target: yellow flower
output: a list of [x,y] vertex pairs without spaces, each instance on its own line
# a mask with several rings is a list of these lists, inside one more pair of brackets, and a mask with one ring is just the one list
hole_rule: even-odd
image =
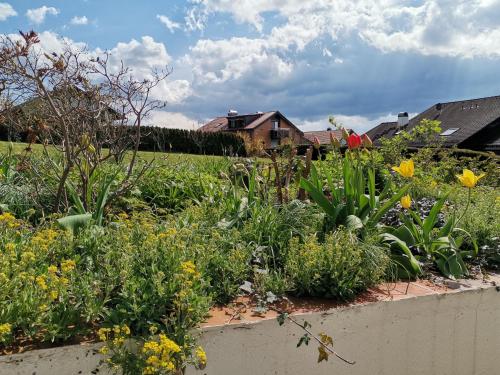
[[11,333],[12,325],[8,323],[3,323],[5,324],[0,324],[0,337]]
[[76,263],[72,260],[65,260],[61,262],[61,270],[66,273],[72,270],[76,267]]
[[36,258],[34,253],[30,251],[25,251],[21,256],[22,261],[26,263],[28,263],[34,261]]
[[35,280],[37,284],[40,288],[40,289],[45,290],[48,288],[47,286],[45,277],[43,275],[41,276],[37,276]]
[[401,198],[400,203],[403,208],[408,209],[411,207],[411,197],[408,195],[406,195]]
[[99,351],[101,354],[105,355],[109,353],[109,348],[105,345],[101,347]]
[[205,352],[201,346],[198,346],[195,351],[195,354],[198,360],[198,362],[199,366],[203,368],[206,365],[207,361],[207,357]]
[[412,159],[408,160],[405,160],[401,162],[399,167],[395,166],[391,169],[398,173],[402,176],[408,178],[409,178],[413,177],[414,173],[414,163]]
[[100,340],[102,341],[106,341],[107,339],[108,333],[112,332],[111,331],[111,329],[107,328],[100,328],[98,331],[98,335]]
[[464,187],[471,188],[475,187],[478,181],[486,175],[483,173],[478,176],[475,175],[472,171],[468,169],[464,169],[462,175],[458,175],[456,176],[460,181]]
[[16,220],[14,216],[11,214],[7,212],[0,214],[0,222],[12,222]]
[[52,265],[48,267],[48,270],[49,274],[56,274],[58,270],[57,266]]
[[121,329],[124,334],[126,335],[130,335],[130,328],[126,325],[122,325]]
[[5,250],[8,252],[13,252],[15,249],[15,244],[10,242],[9,242],[5,244]]
[[58,298],[59,294],[57,290],[54,290],[50,291],[50,299],[54,301],[55,300]]

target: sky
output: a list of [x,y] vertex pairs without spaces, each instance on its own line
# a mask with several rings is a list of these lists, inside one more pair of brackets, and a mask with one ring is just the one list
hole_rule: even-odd
[[43,49],[60,51],[66,44],[98,53],[107,50],[112,54],[114,63],[124,62],[138,78],[147,76],[151,69],[167,67],[173,72],[155,92],[155,98],[168,102],[164,110],[155,112],[148,121],[155,125],[193,129],[215,117],[225,115],[230,108],[242,113],[278,110],[303,130],[320,130],[329,127],[328,118],[331,114],[342,124],[361,133],[383,121],[395,121],[398,112],[419,113],[435,103],[472,98],[500,95],[500,0],[162,0],[0,0],[0,34],[10,34],[33,29],[39,33]]

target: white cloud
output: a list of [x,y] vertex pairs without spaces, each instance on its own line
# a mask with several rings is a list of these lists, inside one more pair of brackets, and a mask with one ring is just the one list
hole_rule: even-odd
[[198,128],[201,125],[199,121],[194,120],[188,117],[181,113],[175,112],[170,112],[158,110],[152,112],[148,118],[144,120],[145,125],[149,125],[161,127],[194,130]]
[[320,36],[329,36],[334,40],[351,35],[358,35],[367,43],[383,51],[392,52],[396,51],[411,52],[427,55],[450,56],[470,58],[475,56],[488,57],[500,57],[500,0],[456,0],[452,1],[424,0],[416,2],[389,0],[374,1],[370,0],[318,0],[314,1],[292,0],[244,0],[236,2],[229,0],[196,0],[189,12],[204,14],[206,23],[207,15],[216,12],[226,12],[231,14],[236,22],[244,22],[253,25],[258,31],[262,31],[265,20],[264,16],[265,12],[277,12],[287,20],[284,24],[273,28],[267,37],[274,46],[287,50],[291,45],[300,50]]
[[[337,123],[360,134],[361,134],[367,131],[383,122],[388,122],[397,121],[397,114],[390,114],[384,115],[374,118],[369,118],[364,116],[354,115],[346,115],[338,114],[334,116],[337,121]],[[297,124],[302,131],[325,130],[332,125],[328,122],[328,117],[316,120],[306,120],[302,121],[298,119],[292,121]]]
[[292,65],[276,54],[268,40],[264,39],[253,39],[236,37],[226,40],[221,40],[215,41],[207,39],[200,40],[190,49],[190,53],[185,59],[192,67],[197,83],[205,83],[210,82],[221,83],[230,80],[238,79],[244,76],[254,75],[254,79],[266,77],[272,80],[286,77],[292,71]]
[[208,18],[208,12],[206,9],[198,7],[193,7],[188,10],[184,19],[185,21],[185,31],[195,31],[197,30],[202,31],[204,28]]
[[[86,49],[87,46],[86,43],[80,42],[76,42],[71,39],[66,37],[62,37],[55,33],[50,31],[44,31],[38,34],[39,40],[40,38],[40,43],[35,45],[34,47],[37,51],[45,53],[50,53],[54,52],[60,54],[64,52],[68,48],[76,50],[81,50]],[[21,40],[21,36],[18,34],[10,34],[7,36],[14,40]]]
[[[167,69],[172,62],[172,58],[168,53],[164,44],[156,41],[151,36],[143,36],[140,41],[133,39],[129,42],[121,42],[111,49],[109,63],[111,69],[118,70],[123,62],[124,66],[129,67],[132,75],[137,79],[144,79],[151,78],[153,70]],[[152,92],[154,98],[172,103],[179,103],[192,94],[190,84],[187,80],[170,80],[168,78],[154,88]],[[97,53],[102,52],[98,48]]]
[[3,21],[7,19],[9,17],[18,15],[17,14],[17,13],[12,6],[8,3],[6,3],[0,2],[0,21]]
[[36,24],[40,24],[44,22],[46,16],[49,15],[57,15],[59,14],[59,10],[53,7],[48,7],[44,5],[42,7],[34,9],[28,9],[26,13],[26,15],[30,21]]
[[87,25],[89,21],[87,17],[85,16],[75,16],[71,19],[70,23],[73,25]]
[[156,15],[157,19],[159,19],[161,23],[165,25],[170,31],[172,33],[176,30],[174,29],[178,29],[182,26],[178,23],[173,21],[168,17],[164,15]]

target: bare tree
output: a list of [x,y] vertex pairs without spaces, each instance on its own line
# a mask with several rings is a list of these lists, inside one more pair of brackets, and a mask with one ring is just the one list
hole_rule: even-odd
[[[150,164],[145,164],[138,168],[137,155],[141,140],[141,126],[144,118],[152,111],[166,104],[152,98],[152,91],[170,74],[170,70],[152,71],[149,79],[140,80],[133,77],[133,72],[122,63],[117,66],[111,66],[109,53],[105,52],[98,56],[87,51],[67,46],[62,53],[49,53],[41,49],[37,34],[33,31],[26,33],[20,32],[19,39],[4,35],[0,40],[0,93],[4,99],[3,116],[8,118],[8,122],[19,131],[26,131],[29,144],[38,141],[44,145],[45,155],[51,160],[52,173],[57,180],[57,189],[55,193],[56,211],[69,206],[66,193],[70,176],[78,175],[76,190],[86,211],[95,195],[91,185],[104,162],[114,160],[120,167],[126,159],[126,166],[113,193],[114,198],[131,189]],[[54,148],[62,157],[52,158]],[[130,157],[124,158],[125,153],[130,153]]]

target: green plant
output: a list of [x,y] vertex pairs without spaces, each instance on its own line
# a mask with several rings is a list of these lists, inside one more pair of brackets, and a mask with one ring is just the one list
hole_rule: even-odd
[[381,280],[389,263],[389,259],[385,250],[376,244],[373,238],[365,242],[358,240],[355,234],[347,230],[341,228],[326,237],[324,242],[320,243],[315,236],[309,236],[303,244],[295,237],[290,243],[285,270],[293,285],[293,291],[299,295],[307,295],[321,297],[338,298],[344,300],[352,299],[358,293]]
[[367,230],[375,227],[384,215],[409,189],[409,185],[404,186],[391,196],[391,186],[388,182],[382,191],[377,195],[375,179],[375,172],[373,168],[366,169],[360,161],[349,154],[343,160],[342,169],[343,173],[341,183],[336,183],[326,169],[322,170],[326,173],[326,178],[330,196],[325,195],[323,191],[323,180],[319,175],[315,167],[311,167],[311,180],[301,179],[300,185],[308,192],[311,197],[327,215],[329,221],[335,228],[341,226],[354,230]]
[[[414,247],[424,255],[424,260],[428,259],[434,262],[444,276],[451,278],[459,278],[468,275],[468,270],[462,258],[476,256],[478,252],[477,246],[470,234],[457,226],[458,221],[453,214],[441,228],[435,229],[439,214],[447,198],[447,193],[435,203],[427,217],[423,220],[413,210],[408,209],[409,216],[403,214],[401,217],[404,224],[397,228],[386,228],[387,232],[382,235],[382,241],[389,243],[392,249],[399,249],[403,255],[396,254],[392,257],[404,271],[399,273],[400,276],[414,277],[422,272],[410,250],[410,247]],[[472,244],[472,250],[461,250],[462,245],[467,237]]]

